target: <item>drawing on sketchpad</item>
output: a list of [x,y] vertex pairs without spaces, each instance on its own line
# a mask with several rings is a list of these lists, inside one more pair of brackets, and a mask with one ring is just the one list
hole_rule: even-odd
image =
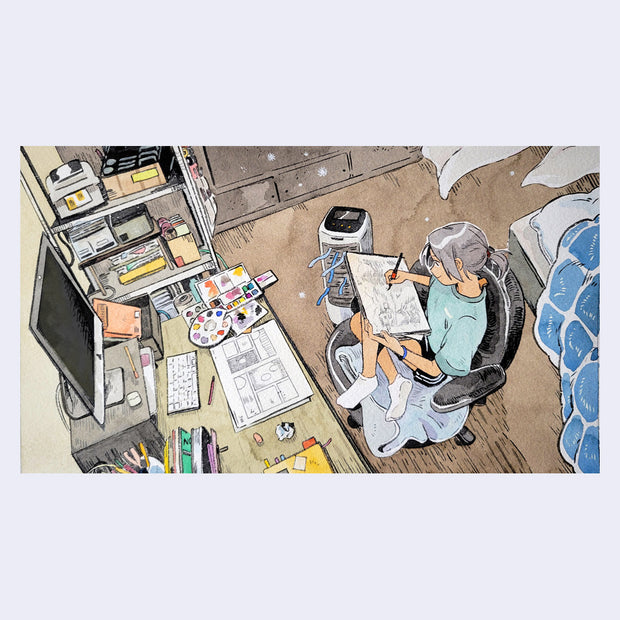
[[[397,257],[353,253],[349,251],[346,258],[350,275],[357,295],[360,300],[364,314],[371,324],[375,333],[379,333],[384,330],[394,335],[426,335],[430,330],[413,283],[409,282],[388,289],[385,274],[392,271],[398,261]],[[399,270],[408,271],[405,260],[400,263]]]

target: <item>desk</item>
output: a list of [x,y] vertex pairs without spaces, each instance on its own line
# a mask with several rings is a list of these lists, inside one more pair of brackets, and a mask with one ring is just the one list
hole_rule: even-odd
[[[317,442],[324,445],[329,442],[326,450],[336,473],[366,473],[368,470],[363,461],[347,438],[337,419],[294,349],[292,350],[313,390],[313,394],[309,402],[287,412],[280,414],[249,428],[235,432],[224,393],[208,349],[193,347],[188,338],[188,327],[181,316],[162,323],[165,357],[197,350],[199,385],[201,409],[167,415],[167,378],[165,361],[160,362],[157,367],[158,427],[164,438],[169,438],[173,428],[181,427],[188,431],[192,428],[203,426],[208,430],[215,429],[219,447],[228,446],[227,450],[219,455],[222,473],[263,473],[266,459],[273,465],[276,457],[283,455],[287,458],[303,450],[302,442],[314,436]],[[278,440],[275,429],[282,422],[294,422],[295,434],[291,439]],[[212,404],[208,405],[209,390],[212,376],[216,376]],[[258,446],[253,437],[254,433],[259,433],[263,439],[263,444]],[[271,311],[262,321],[275,318]],[[290,341],[285,332],[285,337],[290,347]],[[264,297],[260,302],[265,305]]]
[[[139,392],[141,403],[137,406],[133,407],[128,404],[127,398],[120,404],[106,408],[104,424],[100,425],[92,416],[70,421],[72,455],[84,473],[100,463],[111,463],[120,458],[123,452],[138,446],[141,441],[150,455],[162,460],[164,442],[157,430],[154,418],[150,416],[147,404],[145,383],[140,364],[139,347],[137,339],[132,339],[105,349],[105,364],[108,369],[123,368],[125,397],[131,392]],[[135,377],[124,347],[127,347],[135,366],[139,369],[139,378]]]

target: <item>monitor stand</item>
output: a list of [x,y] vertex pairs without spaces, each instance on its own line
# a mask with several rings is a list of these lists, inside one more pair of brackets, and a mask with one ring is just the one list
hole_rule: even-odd
[[125,395],[124,372],[122,367],[110,369],[105,371],[105,383],[104,387],[105,399],[105,404],[106,408],[123,402]]

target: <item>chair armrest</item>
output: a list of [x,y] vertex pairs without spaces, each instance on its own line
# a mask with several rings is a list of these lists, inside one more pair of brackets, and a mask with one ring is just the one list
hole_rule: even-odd
[[505,383],[506,377],[504,370],[499,364],[492,364],[475,369],[465,376],[461,377],[456,377],[440,388],[435,394],[431,402],[432,409],[441,413],[445,413],[473,403],[495,391]]
[[343,392],[350,386],[350,382],[336,358],[336,352],[340,347],[347,346],[353,346],[360,342],[350,329],[350,323],[348,319],[337,325],[328,342],[326,348],[326,359],[329,372],[335,387],[339,395]]

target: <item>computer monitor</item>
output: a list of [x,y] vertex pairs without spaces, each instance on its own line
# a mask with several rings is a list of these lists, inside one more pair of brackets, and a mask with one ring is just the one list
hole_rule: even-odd
[[30,328],[35,337],[71,388],[68,393],[76,393],[84,407],[72,407],[68,414],[78,418],[90,414],[103,426],[105,413],[105,381],[103,347],[103,328],[102,323],[62,258],[46,236],[42,235],[35,278],[33,300],[30,318]]

